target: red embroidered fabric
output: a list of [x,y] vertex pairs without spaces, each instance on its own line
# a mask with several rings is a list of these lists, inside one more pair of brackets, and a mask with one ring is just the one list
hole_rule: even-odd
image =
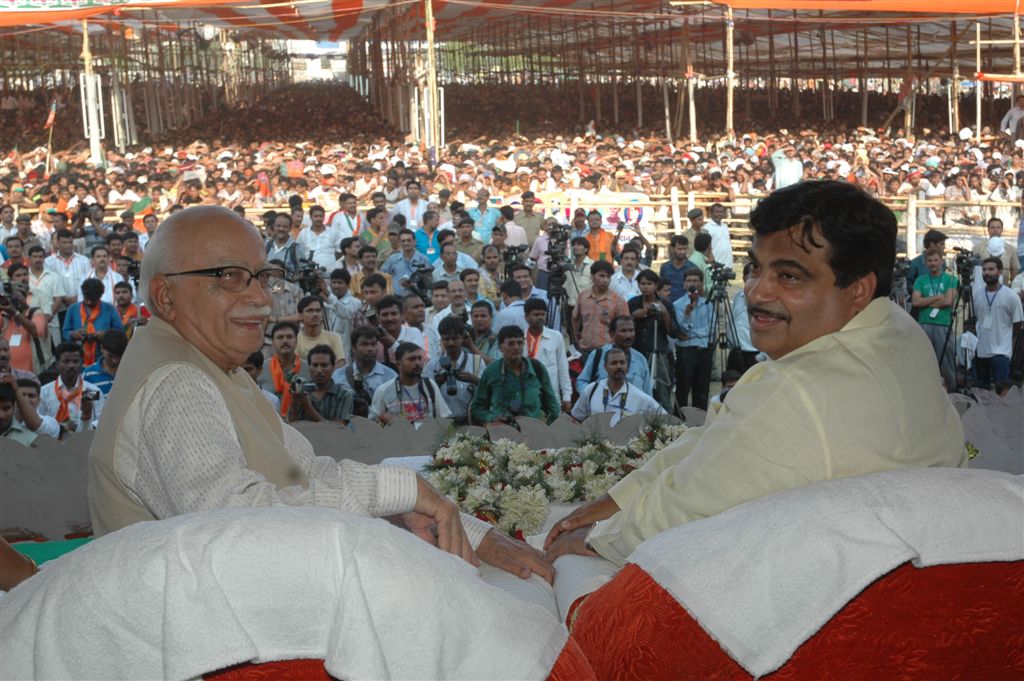
[[[290,660],[257,664],[241,664],[203,676],[206,681],[335,681],[324,669],[323,660],[296,659]],[[548,676],[547,681],[596,681],[596,677],[587,659],[575,641],[570,638]]]
[[[767,681],[878,679],[906,681],[944,679],[1024,680],[1024,561],[948,565],[917,569],[907,562],[873,583],[835,615],[816,635],[804,643],[781,669],[763,678]],[[613,580],[583,602],[572,632],[600,681],[623,679],[653,681],[714,680],[745,681],[752,678],[689,616],[681,605],[638,566],[628,564]]]

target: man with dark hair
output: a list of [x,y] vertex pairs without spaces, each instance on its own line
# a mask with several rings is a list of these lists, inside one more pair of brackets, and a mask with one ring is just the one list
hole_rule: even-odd
[[83,376],[86,381],[98,387],[105,395],[109,394],[114,382],[118,368],[128,344],[128,337],[123,330],[111,329],[104,333],[99,342],[100,358],[93,364],[84,368]]
[[670,301],[674,302],[685,295],[686,291],[684,280],[686,272],[696,266],[688,259],[689,241],[685,235],[675,235],[670,239],[669,260],[662,264],[660,271],[661,279],[668,282],[671,288]]
[[674,310],[671,302],[666,298],[658,297],[657,292],[661,281],[660,277],[651,270],[643,270],[636,276],[641,293],[626,302],[635,326],[635,340],[632,349],[643,355],[651,373],[653,384],[652,396],[669,412],[672,407],[673,364],[672,360],[674,344],[671,339],[675,336]]
[[533,244],[540,234],[544,221],[543,216],[534,212],[534,207],[536,203],[536,198],[533,191],[526,191],[521,194],[521,210],[514,217],[514,222],[525,230],[528,243]]
[[431,378],[422,376],[425,356],[422,347],[410,342],[399,342],[395,351],[395,358],[398,368],[398,379],[380,385],[374,393],[368,417],[385,425],[395,418],[403,418],[418,427],[425,418],[448,418],[452,414],[437,385]]
[[288,421],[306,420],[315,422],[330,421],[346,424],[353,413],[353,395],[351,391],[335,382],[332,377],[337,359],[334,352],[330,346],[321,344],[313,347],[307,354],[307,361],[311,382],[307,383],[294,382],[290,387],[293,399]]
[[954,355],[955,350],[954,345],[955,337],[948,333],[952,314],[951,310],[958,285],[958,280],[953,274],[944,271],[943,254],[939,247],[931,246],[925,254],[925,260],[928,270],[924,275],[917,277],[912,289],[912,303],[917,312],[916,318],[929,340],[939,363],[940,372],[947,390],[956,389],[956,377]]
[[474,347],[488,365],[500,357],[500,351],[497,341],[496,335],[493,331],[493,306],[487,300],[474,302],[470,311],[470,319],[472,326],[472,343]]
[[597,500],[587,504],[556,525],[548,537],[549,557],[570,553],[602,556],[620,565],[642,541],[672,527],[722,512],[750,500],[817,481],[908,467],[966,466],[963,431],[955,410],[936,379],[937,362],[915,321],[888,299],[895,256],[896,220],[890,210],[851,184],[828,181],[807,181],[779,190],[761,201],[750,217],[755,234],[751,256],[754,266],[746,288],[753,344],[772,358],[748,370],[702,428],[693,428]]
[[86,279],[91,266],[88,258],[74,251],[74,235],[70,230],[62,229],[55,232],[57,252],[45,258],[44,265],[46,269],[55,273],[64,281],[64,295],[69,297],[76,298],[82,282]]
[[152,316],[147,308],[134,302],[134,292],[131,284],[123,280],[114,286],[114,306],[122,322],[123,329],[130,339],[136,327],[144,326]]
[[507,326],[514,325],[525,331],[527,327],[525,316],[525,304],[522,298],[522,289],[519,283],[513,280],[503,282],[500,288],[500,293],[503,303],[502,309],[498,313],[494,321],[494,328],[500,330]]
[[943,257],[945,253],[945,245],[947,238],[943,232],[935,229],[930,229],[924,234],[923,241],[923,251],[916,257],[911,260],[906,277],[907,290],[911,292],[914,290],[914,284],[917,278],[924,275],[929,271],[925,260],[925,255],[929,249],[934,247],[939,249]]
[[375,275],[384,279],[383,291],[381,295],[393,293],[390,275],[378,271],[378,259],[376,249],[371,246],[364,246],[359,249],[358,255],[361,267],[360,271],[353,275],[352,274],[350,288],[353,295],[358,298],[362,298],[362,285],[368,278]]
[[693,244],[693,252],[690,257],[690,262],[703,274],[704,289],[709,292],[712,286],[711,275],[711,266],[714,262],[714,258],[712,250],[712,237],[708,234],[703,232],[695,237]]
[[241,364],[240,368],[248,374],[260,389],[263,394],[273,407],[275,412],[279,412],[280,406],[280,400],[277,395],[263,387],[260,384],[261,377],[265,363],[265,359],[262,351],[255,351],[248,356],[245,361]]
[[589,353],[576,381],[577,391],[581,393],[591,384],[607,376],[602,358],[603,354],[613,348],[618,348],[626,353],[628,369],[626,378],[629,383],[637,389],[649,395],[653,395],[653,381],[647,361],[642,354],[633,348],[635,337],[635,325],[631,316],[621,315],[613,318],[608,324],[611,342]]
[[325,211],[323,207],[314,204],[309,210],[310,226],[304,228],[300,231],[296,240],[317,265],[329,271],[333,268],[342,236],[340,230],[325,226]]
[[384,362],[396,367],[395,351],[405,328],[403,324],[403,300],[395,296],[385,296],[378,301],[376,308],[380,348],[377,357],[378,361]]
[[14,396],[14,413],[12,421],[5,434],[3,424],[0,422],[0,436],[11,438],[27,446],[31,445],[39,435],[45,435],[58,440],[61,436],[60,426],[53,416],[42,415],[38,412],[40,401],[40,385],[37,380],[30,378],[16,378],[10,374],[0,376],[0,389],[5,385],[12,389]]
[[81,346],[72,342],[65,342],[57,346],[54,353],[59,374],[55,381],[41,387],[39,414],[53,417],[65,430],[76,431],[95,428],[100,417],[104,403],[104,394],[97,386],[85,381],[82,375],[83,355]]
[[398,373],[376,359],[380,345],[377,328],[369,326],[360,326],[353,331],[351,337],[352,360],[343,368],[335,370],[332,376],[333,381],[351,391],[354,397],[352,415],[367,417],[374,392],[381,385],[396,378]]
[[340,338],[343,351],[343,357],[348,358],[350,354],[350,335],[353,328],[366,324],[366,320],[359,314],[363,303],[352,293],[351,284],[354,277],[347,270],[338,268],[330,273],[330,291],[324,303],[324,307],[328,314],[328,322],[330,331],[337,334]]
[[462,319],[456,316],[447,316],[440,321],[438,328],[443,353],[428,362],[424,374],[440,386],[442,397],[448,405],[456,425],[466,425],[469,421],[469,406],[481,375],[487,365],[479,355],[468,352],[465,348],[466,326]]
[[606,377],[594,382],[586,389],[579,389],[580,396],[570,412],[575,421],[582,421],[593,414],[609,412],[613,414],[609,425],[615,426],[623,417],[639,413],[654,415],[665,412],[650,395],[639,390],[627,380],[627,370],[631,363],[625,350],[618,347],[612,347],[603,353],[603,369]]
[[973,286],[973,302],[977,319],[978,341],[975,362],[977,385],[982,388],[990,389],[1008,381],[1010,377],[1010,362],[1013,352],[1013,337],[1021,332],[1024,325],[1024,312],[1021,299],[1008,287],[1002,284],[1003,262],[999,257],[992,256],[983,259],[979,274],[976,268]]
[[714,308],[705,297],[704,278],[698,269],[692,269],[686,276],[687,295],[674,303],[676,338],[676,400],[679,407],[690,405],[698,409],[707,410],[714,350],[710,345],[713,332],[712,325]]
[[628,308],[625,302],[609,288],[614,269],[612,263],[605,261],[595,261],[591,267],[592,286],[580,292],[573,314],[572,320],[578,341],[577,345],[580,351],[585,353],[608,344],[611,340],[608,324],[611,320],[619,316],[629,316]]
[[331,347],[338,361],[342,363],[347,359],[340,334],[324,329],[324,303],[321,297],[314,295],[309,295],[300,300],[297,307],[302,323],[295,350],[299,357],[305,357],[314,346],[323,344]]
[[116,284],[124,281],[124,277],[110,267],[110,252],[105,242],[91,247],[90,256],[91,270],[86,274],[86,279],[96,279],[102,282],[104,287],[103,301],[112,305],[114,304],[114,289]]
[[561,332],[546,327],[548,305],[542,300],[534,298],[525,301],[524,310],[528,326],[525,337],[526,354],[528,358],[537,360],[544,366],[550,379],[552,391],[560,397],[562,410],[568,412],[571,407],[572,386],[564,340]]
[[81,286],[81,302],[70,307],[65,317],[62,335],[64,341],[82,343],[86,364],[92,364],[96,358],[96,343],[104,332],[109,329],[123,330],[120,316],[112,305],[101,301],[105,286],[98,279],[86,279]]
[[273,260],[279,260],[289,275],[294,276],[307,256],[306,248],[293,238],[291,232],[291,217],[285,213],[276,213],[269,231],[272,235],[265,243],[265,247],[268,261]]
[[405,216],[407,228],[415,230],[425,223],[425,214],[427,210],[427,201],[421,198],[422,187],[417,180],[412,179],[405,182],[406,197],[395,204],[394,211],[397,215]]
[[400,250],[390,256],[381,268],[381,271],[392,276],[395,294],[402,297],[410,293],[410,279],[414,273],[422,269],[432,269],[431,261],[416,249],[416,240],[415,233],[408,229],[404,229],[399,232],[399,240]]
[[273,325],[270,335],[273,353],[264,366],[259,382],[261,386],[274,393],[280,401],[279,415],[287,419],[291,405],[291,385],[298,379],[304,381],[310,380],[308,366],[297,352],[299,325],[290,321],[280,321]]
[[499,329],[498,342],[502,355],[501,359],[492,363],[484,370],[471,406],[471,411],[474,422],[485,425],[496,423],[514,425],[518,417],[523,416],[542,419],[550,424],[560,414],[560,405],[544,366],[537,360],[523,358],[524,334],[520,326],[510,325]]
[[344,237],[359,236],[362,228],[362,216],[358,213],[357,198],[351,193],[346,192],[339,195],[339,209],[333,213],[326,221],[330,227],[337,230]]

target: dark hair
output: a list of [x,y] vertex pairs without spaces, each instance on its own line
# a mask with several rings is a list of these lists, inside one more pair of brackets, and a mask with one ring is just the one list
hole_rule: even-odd
[[377,302],[376,309],[378,313],[385,309],[389,309],[393,307],[397,307],[401,313],[403,309],[403,304],[401,299],[393,295],[388,295],[383,297]]
[[55,236],[57,240],[63,239],[67,238],[74,239],[74,234],[69,230],[66,229],[56,230]]
[[[403,227],[399,232],[399,237],[401,237],[407,235],[407,234],[414,237],[415,239],[415,233],[411,230]],[[403,217],[401,216],[395,216],[398,217]]]
[[988,257],[982,260],[982,265],[988,263],[992,263],[996,266],[999,271],[1003,271],[1003,264],[1000,258],[994,257]]
[[339,244],[340,250],[343,252],[347,250],[353,243],[359,242],[359,239],[356,237],[345,237]]
[[105,243],[101,243],[93,246],[90,250],[90,257],[94,257],[98,251],[103,251],[110,255],[110,251],[108,247]]
[[508,221],[510,221],[514,218],[515,214],[515,209],[511,206],[506,205],[499,208],[499,211],[504,218]]
[[297,337],[299,333],[299,325],[292,321],[284,320],[275,323],[271,329],[270,337],[273,338],[279,330],[284,328],[291,329]]
[[103,333],[99,341],[100,348],[110,353],[115,356],[120,357],[124,354],[128,344],[128,337],[122,330],[114,328],[108,330]]
[[535,198],[535,195],[533,191],[528,191],[522,192],[521,197],[523,199],[530,199]]
[[38,392],[40,391],[41,387],[40,383],[33,378],[18,378],[16,382],[19,388],[34,388]]
[[368,221],[372,221],[378,214],[384,213],[386,214],[386,210],[382,208],[375,208],[377,207],[369,209],[366,213],[366,217]]
[[[358,252],[358,257],[361,259],[364,255],[369,254],[377,255],[377,250],[373,246],[365,245],[360,248]],[[333,273],[332,276],[333,279]]]
[[431,284],[431,291],[442,290],[447,290],[448,286],[448,282],[443,280],[435,281]]
[[589,249],[589,242],[586,238],[581,236],[577,236],[572,239],[570,243],[574,246],[575,245],[581,245]]
[[482,308],[486,309],[491,316],[493,317],[494,312],[492,306],[488,301],[482,300],[478,300],[471,305],[471,311]]
[[643,270],[638,273],[636,277],[638,281],[644,280],[652,282],[657,287],[660,283],[660,279],[659,275],[652,270]]
[[7,268],[8,277],[13,278],[17,272],[23,269],[27,271],[29,268],[20,262],[16,262],[11,265]]
[[632,321],[632,317],[628,315],[618,315],[611,319],[608,324],[609,332],[611,333],[615,333],[620,322],[627,321]]
[[321,297],[316,295],[307,295],[300,300],[297,305],[297,312],[302,313],[306,307],[314,303],[319,303],[323,309],[323,301]]
[[351,280],[351,273],[347,270],[343,268],[337,268],[331,272],[329,277],[332,281],[336,280],[340,280],[346,283],[346,284],[350,284]]
[[376,343],[379,339],[378,332],[373,326],[363,325],[355,328],[351,333],[351,344],[354,348],[362,338],[370,338]]
[[395,350],[395,355],[396,361],[400,361],[405,355],[415,351],[421,350],[420,346],[411,342],[403,342],[399,344]]
[[614,267],[607,261],[600,260],[593,263],[590,268],[591,275],[593,276],[599,273],[604,272],[610,275],[614,274]]
[[500,329],[497,336],[497,340],[499,345],[503,344],[506,339],[511,338],[524,338],[524,331],[517,325],[506,325]]
[[257,350],[249,355],[244,363],[247,364],[251,364],[258,369],[262,369],[265,359],[262,351]]
[[387,290],[387,279],[381,274],[376,272],[364,278],[359,288],[364,289],[368,286],[381,288],[383,290]]
[[321,206],[317,205],[313,205],[308,211],[310,216],[316,212],[323,214],[325,213],[325,209]]
[[438,325],[438,333],[441,337],[456,335],[461,337],[465,334],[466,330],[465,324],[460,317],[454,315],[450,315],[442,318]]
[[603,361],[606,366],[609,361],[610,357],[618,355],[622,355],[628,364],[630,358],[628,354],[622,349],[618,347],[613,347],[604,352]]
[[405,187],[407,190],[410,186],[415,185],[418,189],[422,189],[420,182],[414,179],[410,179],[405,183]]
[[[874,273],[877,279],[874,298],[885,297],[890,293],[895,259],[897,227],[896,218],[888,208],[851,184],[835,181],[806,181],[776,191],[761,201],[750,215],[750,223],[756,236],[764,236],[793,228],[798,230],[798,244],[809,253],[811,247],[825,248],[837,287],[845,288],[861,277]],[[824,239],[823,244],[816,237],[816,229]]]
[[33,255],[37,251],[45,254],[46,252],[41,245],[37,244],[33,244],[28,250],[27,255],[29,256]]
[[63,354],[70,353],[76,353],[84,358],[84,353],[82,347],[78,343],[72,342],[64,342],[59,344],[58,344],[54,350],[54,358],[58,360]]
[[0,385],[0,402],[7,402],[12,403],[16,402],[16,392],[15,388],[5,383]]
[[710,234],[702,231],[702,232],[696,235],[694,239],[694,250],[699,253],[703,253],[711,246],[712,238]]
[[926,250],[930,246],[947,240],[947,236],[941,231],[934,229],[929,229],[925,234],[923,238],[923,245]]
[[639,248],[632,244],[627,244],[622,250],[620,254],[620,263],[623,256],[627,253],[633,253],[637,258],[639,260],[641,256],[641,252]]
[[307,354],[307,363],[312,363],[312,355],[324,354],[330,356],[330,364],[333,366],[336,362],[337,358],[335,353],[329,345],[323,344],[319,344],[311,348]]
[[523,263],[517,263],[508,268],[508,277],[512,278],[517,271],[525,270],[528,273],[530,273],[530,268]]
[[460,271],[459,277],[462,282],[465,282],[466,278],[471,275],[475,275],[479,277],[479,271],[473,268],[467,268]]
[[437,232],[437,239],[439,244],[443,244],[450,240],[454,241],[456,234],[454,230],[446,228],[441,230]]
[[702,282],[704,281],[704,274],[698,267],[692,267],[688,268],[684,271],[684,281],[691,276],[696,277]]
[[674,247],[678,245],[689,246],[689,239],[684,235],[678,234],[680,235],[674,235],[670,240],[670,247]]
[[105,290],[105,286],[101,280],[94,278],[90,278],[82,281],[81,288],[83,298],[92,299],[97,299],[101,297]]
[[501,284],[500,293],[515,298],[522,298],[522,289],[519,283],[511,279],[509,279]]
[[547,304],[544,300],[537,298],[531,298],[525,301],[524,309],[524,313],[529,313],[538,310],[547,311]]

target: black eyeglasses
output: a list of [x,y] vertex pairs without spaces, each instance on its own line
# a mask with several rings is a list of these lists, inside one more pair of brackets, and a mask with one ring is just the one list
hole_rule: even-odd
[[216,278],[218,286],[228,291],[239,292],[246,290],[255,278],[263,289],[269,288],[269,282],[270,278],[283,279],[285,275],[284,269],[277,267],[267,267],[254,273],[246,268],[239,266],[225,266],[219,267],[202,269],[165,274],[164,276],[199,276]]

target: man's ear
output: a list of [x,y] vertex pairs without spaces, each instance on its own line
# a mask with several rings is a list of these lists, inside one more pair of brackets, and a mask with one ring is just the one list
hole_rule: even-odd
[[173,290],[168,281],[162,277],[155,277],[149,283],[149,302],[153,312],[162,319],[169,322],[173,321],[175,313],[174,308],[174,295]]
[[874,298],[875,291],[877,287],[877,276],[875,272],[871,272],[854,281],[848,288],[852,296],[852,302],[856,312],[858,313],[868,306]]

